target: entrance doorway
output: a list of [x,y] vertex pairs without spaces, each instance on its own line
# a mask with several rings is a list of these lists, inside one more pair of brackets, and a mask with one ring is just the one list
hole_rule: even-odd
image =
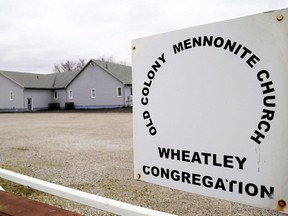
[[27,105],[28,111],[32,111],[33,109],[33,107],[32,98],[27,98]]

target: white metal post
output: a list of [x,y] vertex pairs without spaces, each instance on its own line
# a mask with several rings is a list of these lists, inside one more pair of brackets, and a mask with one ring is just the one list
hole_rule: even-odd
[[173,216],[172,214],[166,213],[145,208],[122,202],[91,194],[59,185],[48,182],[20,174],[7,170],[0,168],[0,177],[19,184],[26,186],[63,198],[79,203],[95,208],[110,212],[118,215],[133,216]]

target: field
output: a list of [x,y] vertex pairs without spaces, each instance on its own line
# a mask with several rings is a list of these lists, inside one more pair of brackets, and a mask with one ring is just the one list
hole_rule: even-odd
[[[276,216],[277,213],[230,202],[197,195],[137,181],[133,177],[133,150],[132,127],[132,112],[98,112],[52,112],[0,114],[0,167],[54,183],[117,200],[178,215],[217,216],[250,216]],[[111,215],[111,214],[46,194],[21,186],[0,179],[0,185],[6,190],[31,199],[43,202],[85,215]]]

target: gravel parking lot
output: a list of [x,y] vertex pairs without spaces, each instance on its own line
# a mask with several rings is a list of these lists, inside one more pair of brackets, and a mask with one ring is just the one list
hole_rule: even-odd
[[[264,216],[278,215],[277,213],[226,201],[201,196],[137,181],[133,179],[133,156],[132,133],[132,112],[112,112],[97,111],[93,112],[53,112],[25,113],[0,113],[0,167],[4,168],[47,181],[77,189],[109,198],[157,210],[180,215],[193,215],[202,216],[206,215],[221,216],[245,216],[249,215]],[[6,190],[28,198],[46,203],[85,215],[113,215],[108,213],[26,188],[0,179],[0,185]]]

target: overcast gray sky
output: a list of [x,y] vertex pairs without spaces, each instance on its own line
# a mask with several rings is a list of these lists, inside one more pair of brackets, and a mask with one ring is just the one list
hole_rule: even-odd
[[0,0],[0,70],[23,71],[27,72],[48,73],[53,72],[53,65],[68,59],[75,60],[82,58],[87,60],[104,56],[108,57],[113,56],[116,61],[124,61],[131,66],[131,40],[147,36],[213,22],[220,21],[277,9],[288,8],[288,0],[45,0]]

